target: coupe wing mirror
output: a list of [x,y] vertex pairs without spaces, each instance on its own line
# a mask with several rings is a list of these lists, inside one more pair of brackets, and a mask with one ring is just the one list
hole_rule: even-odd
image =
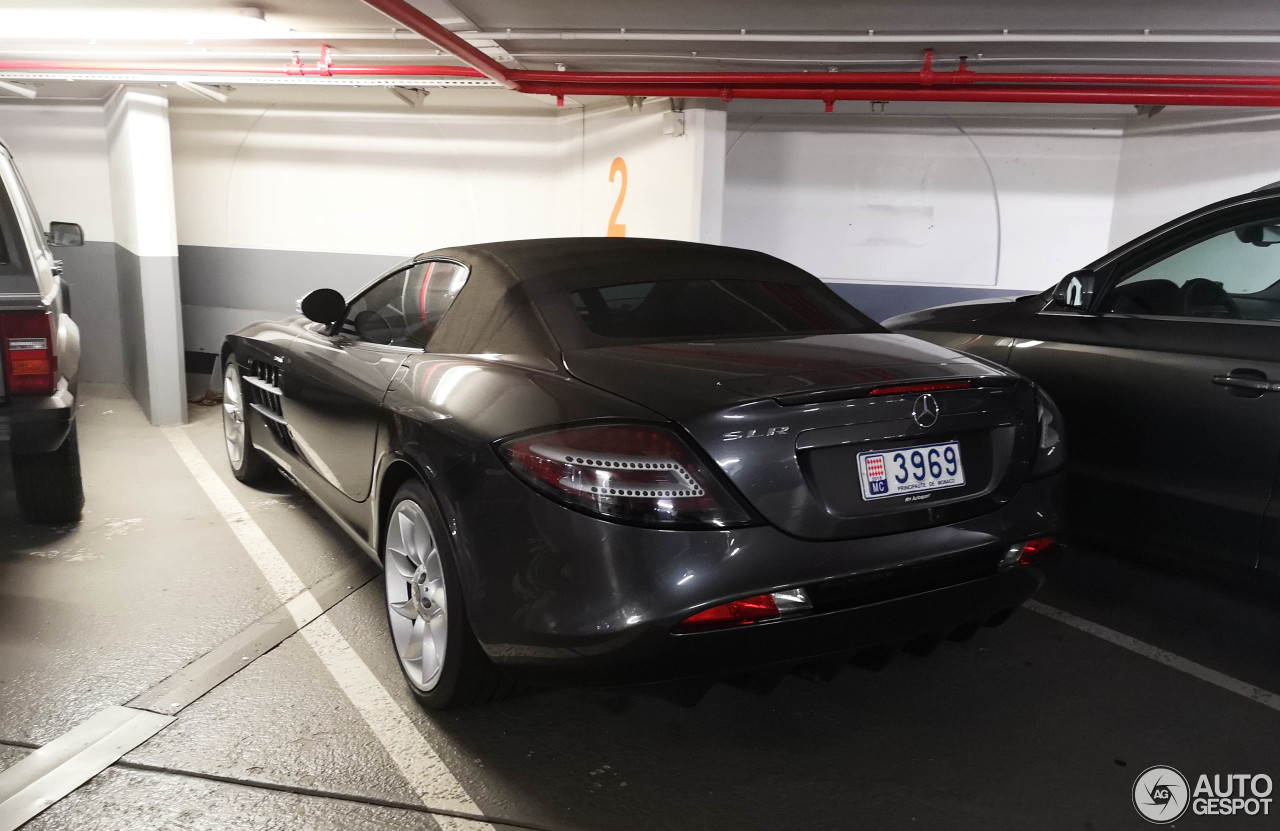
[[55,221],[50,223],[50,229],[46,236],[47,243],[53,247],[76,247],[84,245],[84,236],[81,226],[75,223],[59,222]]
[[347,304],[342,294],[333,289],[321,288],[311,292],[302,299],[299,305],[302,313],[311,320],[321,324],[330,325],[337,323],[342,319],[346,311]]
[[1099,284],[1098,276],[1090,270],[1080,270],[1068,274],[1062,279],[1054,290],[1052,297],[1054,305],[1060,308],[1066,308],[1081,312],[1088,312],[1092,305],[1095,292]]

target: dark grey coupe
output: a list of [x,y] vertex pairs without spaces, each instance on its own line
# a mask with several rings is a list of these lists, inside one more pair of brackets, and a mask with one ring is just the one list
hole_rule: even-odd
[[773,675],[800,666],[824,675],[851,659],[960,639],[1004,618],[1037,588],[1058,527],[1062,430],[1054,405],[1029,382],[1000,367],[882,329],[800,269],[760,253],[688,243],[633,239],[560,239],[474,245],[425,253],[379,278],[349,301],[332,290],[316,290],[303,301],[305,317],[255,324],[228,337],[224,348],[226,447],[236,478],[251,482],[277,467],[313,497],[384,569],[392,640],[411,688],[428,707],[459,706],[500,696],[516,681],[631,685],[691,678],[694,685],[763,668]]
[[1233,574],[1280,576],[1280,504],[1277,474],[1280,463],[1280,242],[1280,184],[1212,204],[1176,219],[1119,248],[1038,295],[942,307],[892,318],[886,326],[1007,365],[1044,386],[1061,406],[1073,435],[1070,495],[1071,531],[1122,550]]

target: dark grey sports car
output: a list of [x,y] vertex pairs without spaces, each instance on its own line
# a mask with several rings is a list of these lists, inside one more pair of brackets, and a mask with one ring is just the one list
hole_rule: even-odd
[[302,301],[305,317],[255,324],[228,337],[224,353],[226,446],[236,478],[251,482],[277,467],[317,500],[368,553],[384,561],[391,634],[409,685],[429,707],[461,705],[500,696],[513,682],[635,684],[732,676],[766,666],[773,674],[802,665],[821,675],[852,659],[972,635],[982,623],[998,623],[1039,587],[1058,526],[1063,427],[1051,402],[1030,383],[1005,369],[882,329],[796,267],[760,253],[688,243],[634,239],[561,239],[465,246],[423,254],[382,276],[349,301],[323,288]]
[[1072,534],[1105,541],[1111,548],[1234,574],[1280,576],[1280,505],[1277,473],[1280,456],[1280,264],[1280,183],[1200,208],[1126,244],[1038,295],[942,307],[892,318],[886,326],[1004,364],[1042,384],[1061,405],[1073,435],[1069,502]]

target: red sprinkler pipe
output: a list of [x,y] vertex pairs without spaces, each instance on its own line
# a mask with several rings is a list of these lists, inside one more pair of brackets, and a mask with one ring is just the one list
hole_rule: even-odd
[[[513,71],[508,74],[523,93],[559,96],[572,95],[719,98],[725,100],[740,98],[816,100],[900,100],[929,101],[1124,104],[1280,107],[1280,78],[1262,76],[1086,75],[1003,73],[978,73],[965,70],[934,74],[932,85],[920,85],[918,73],[554,73]],[[166,73],[241,76],[451,77],[477,79],[488,77],[470,67],[431,65],[306,65],[302,64],[268,65],[70,61],[0,61],[0,71]]]
[[881,86],[830,88],[740,87],[633,86],[565,84],[527,84],[521,84],[521,91],[532,94],[675,97],[689,98],[818,100],[903,101],[1176,105],[1280,107],[1280,90],[1179,87],[1111,87],[1065,86],[1052,88],[1024,86],[941,87]]
[[951,72],[934,72],[926,83],[919,72],[727,73],[586,73],[513,70],[511,74],[523,87],[527,84],[612,84],[633,86],[650,85],[675,86],[820,87],[824,88],[863,87],[874,85],[910,85],[965,86],[980,84],[1086,85],[1155,86],[1272,86],[1280,88],[1280,76],[1157,75],[1013,73],[980,73],[962,68]]

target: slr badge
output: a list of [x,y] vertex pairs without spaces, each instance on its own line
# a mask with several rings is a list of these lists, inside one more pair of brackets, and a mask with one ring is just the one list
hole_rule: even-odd
[[766,437],[778,435],[786,435],[789,431],[789,426],[776,426],[772,427],[728,432],[723,435],[722,441],[733,441],[743,439]]

